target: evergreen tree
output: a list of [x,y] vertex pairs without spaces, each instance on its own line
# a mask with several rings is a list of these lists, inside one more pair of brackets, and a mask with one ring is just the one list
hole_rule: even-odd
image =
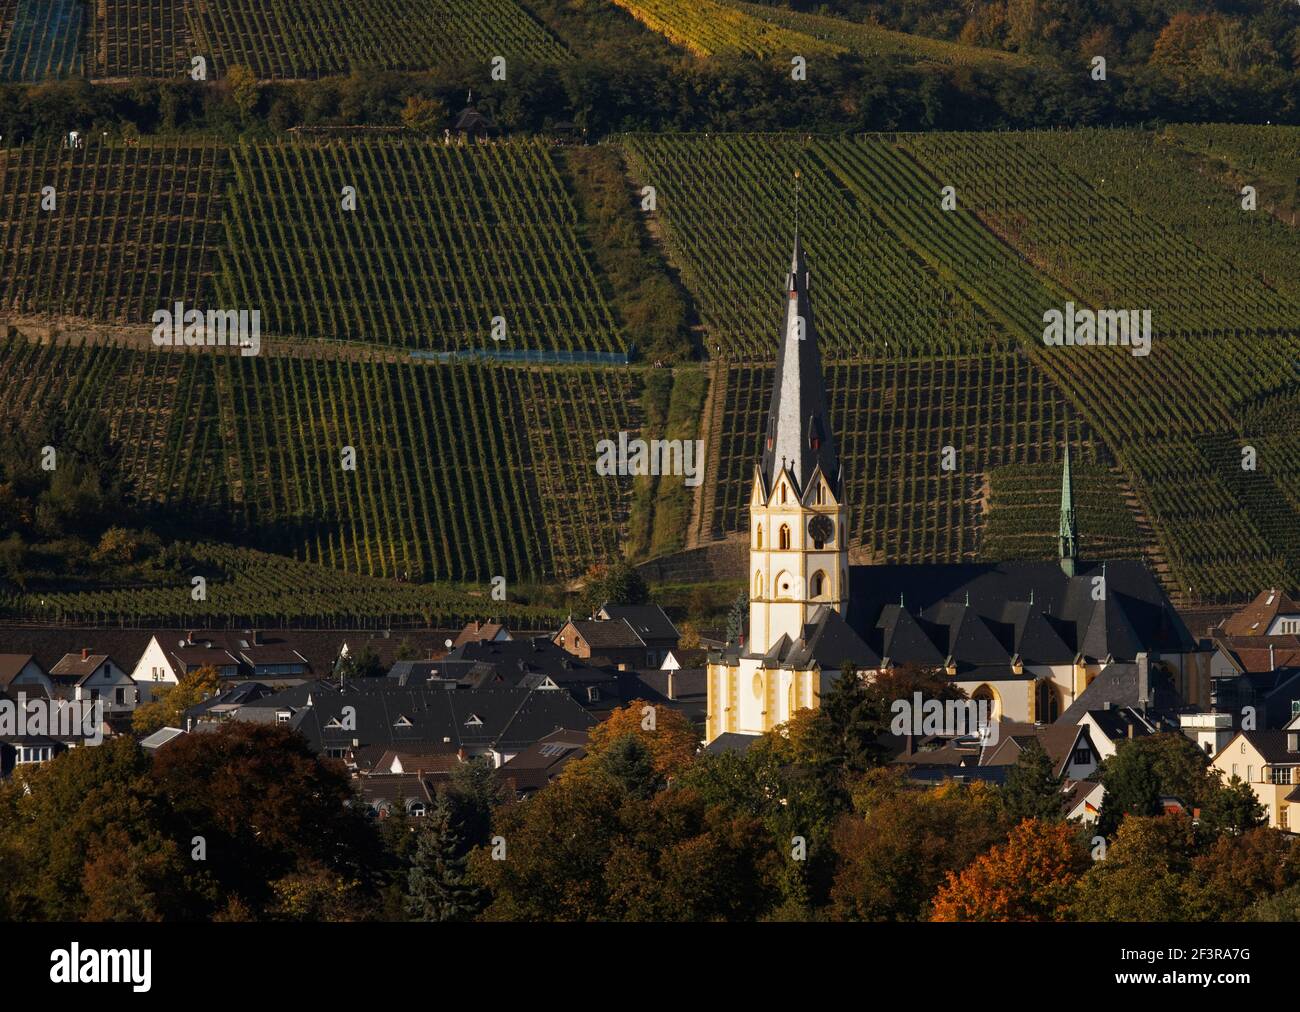
[[728,614],[725,637],[728,644],[736,644],[745,633],[749,602],[747,591],[742,591],[734,601]]
[[1127,742],[1120,745],[1116,754],[1105,761],[1102,768],[1102,780],[1105,790],[1105,796],[1098,822],[1100,831],[1108,837],[1114,835],[1125,815],[1154,816],[1160,812],[1161,781],[1155,769],[1153,753],[1148,749],[1137,747],[1135,743]]
[[454,824],[452,803],[440,792],[420,832],[408,875],[406,909],[414,920],[443,922],[469,920],[479,909],[479,891],[465,878],[466,847]]
[[1062,779],[1053,774],[1052,761],[1038,741],[1034,739],[1021,754],[1009,772],[1002,794],[1004,809],[1015,824],[1027,819],[1052,821],[1062,819]]
[[1220,782],[1212,792],[1201,810],[1199,826],[1213,837],[1224,833],[1235,836],[1250,828],[1264,825],[1267,820],[1266,811],[1249,784],[1234,776],[1226,783]]

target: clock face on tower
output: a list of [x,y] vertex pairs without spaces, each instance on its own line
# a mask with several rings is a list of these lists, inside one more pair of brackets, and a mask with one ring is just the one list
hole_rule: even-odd
[[811,519],[808,527],[809,533],[815,544],[819,547],[832,540],[834,533],[834,525],[829,517],[819,514]]

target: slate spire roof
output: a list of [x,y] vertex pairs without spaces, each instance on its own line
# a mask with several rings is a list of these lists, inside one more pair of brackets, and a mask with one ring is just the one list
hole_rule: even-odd
[[761,472],[769,492],[783,469],[789,469],[798,491],[802,495],[815,471],[820,468],[837,499],[841,494],[841,474],[831,429],[809,288],[810,276],[796,227],[791,267],[786,279],[786,305],[783,331],[763,447]]
[[1059,535],[1059,555],[1062,568],[1068,576],[1074,576],[1078,557],[1078,540],[1073,493],[1069,446],[1068,441],[1065,445],[1065,453],[1062,478]]

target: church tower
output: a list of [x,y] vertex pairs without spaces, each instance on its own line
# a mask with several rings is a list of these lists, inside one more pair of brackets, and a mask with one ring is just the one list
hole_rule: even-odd
[[791,267],[786,277],[784,326],[760,462],[755,468],[750,504],[749,637],[744,646],[748,654],[764,654],[784,636],[796,641],[817,610],[825,605],[845,614],[848,595],[847,510],[843,503],[843,477],[835,450],[810,295],[810,276],[796,229]]
[[1067,576],[1072,577],[1076,575],[1078,556],[1078,537],[1074,505],[1069,446],[1068,441],[1065,446],[1065,453],[1062,480],[1058,542],[1060,565]]

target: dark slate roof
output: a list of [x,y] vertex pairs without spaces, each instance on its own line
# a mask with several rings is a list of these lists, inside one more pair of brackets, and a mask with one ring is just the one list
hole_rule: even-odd
[[467,660],[456,660],[445,659],[436,661],[396,661],[388,672],[387,677],[398,684],[416,686],[432,681],[456,681],[468,675],[478,662]]
[[812,616],[812,622],[804,627],[802,637],[792,644],[783,661],[797,670],[807,670],[815,666],[824,671],[839,671],[847,662],[859,668],[869,668],[879,664],[880,657],[845,621],[835,609],[822,605]]
[[[414,689],[391,686],[386,680],[372,680],[381,684],[355,688],[352,682],[342,690],[321,691],[313,695],[312,705],[298,710],[290,722],[318,749],[351,747],[354,739],[363,745],[381,744],[398,750],[443,745],[453,749],[495,748],[513,751],[528,745],[557,728],[584,729],[595,723],[592,716],[563,691],[513,688],[489,689]],[[344,705],[355,707],[355,731],[339,727]]]
[[471,132],[477,130],[489,130],[493,128],[492,121],[471,104],[460,112],[453,128],[459,132]]
[[594,651],[612,649],[644,648],[644,643],[634,629],[622,619],[609,621],[599,620],[573,620],[571,624],[578,633]]
[[949,781],[968,782],[986,782],[1000,785],[1004,783],[1010,769],[1010,766],[965,766],[943,765],[907,765],[906,770],[907,779],[916,783],[931,784],[941,784]]
[[666,614],[658,605],[613,605],[605,604],[599,612],[612,620],[624,620],[644,642],[659,641],[671,641],[675,644],[680,638],[680,634]]
[[276,691],[262,683],[253,681],[231,685],[215,695],[191,707],[184,712],[185,716],[194,719],[200,719],[218,706],[234,706],[241,707],[273,695]]
[[[786,276],[784,320],[760,467],[766,490],[770,492],[783,468],[789,470],[800,495],[809,488],[812,476],[819,468],[837,497],[841,494],[841,477],[830,420],[809,290],[810,276],[799,238],[796,233],[790,271]],[[801,340],[794,322],[797,316],[804,320],[804,329]]]
[[517,793],[528,793],[544,786],[561,772],[569,763],[585,756],[588,739],[588,732],[561,729],[544,736],[514,756],[500,768],[500,777],[512,786]]
[[[1133,660],[1139,652],[1178,653],[1194,651],[1196,644],[1151,572],[1142,562],[1081,563],[1077,577],[1069,578],[1055,561],[1018,563],[851,566],[848,623],[876,651],[896,664],[939,665],[951,655],[958,667],[1008,663],[1017,653],[1025,665],[1071,663],[1079,651],[1092,660]],[[1093,601],[1093,579],[1105,574],[1106,599]]]
[[1300,752],[1289,751],[1287,747],[1288,734],[1293,733],[1282,730],[1257,730],[1240,732],[1252,746],[1256,748],[1266,761],[1271,764],[1300,764]]
[[730,752],[745,753],[757,741],[759,736],[732,732],[724,732],[716,737],[704,747],[703,751],[712,754],[718,754]]
[[580,701],[587,701],[587,689],[594,687],[616,696],[619,684],[617,674],[590,665],[554,644],[548,638],[541,636],[510,641],[470,643],[456,649],[449,656],[449,660],[471,662],[473,666],[459,679],[458,685],[464,688],[513,687],[535,688],[543,685],[547,679],[569,692]]
[[[1123,707],[1142,708],[1138,693],[1138,666],[1134,663],[1115,662],[1106,666],[1060,716],[1057,723],[1074,725],[1078,723],[1087,711],[1105,711],[1108,703],[1112,710]],[[1156,719],[1171,715],[1181,708],[1183,701],[1174,688],[1169,678],[1153,664],[1149,670],[1149,697],[1147,710]]]

